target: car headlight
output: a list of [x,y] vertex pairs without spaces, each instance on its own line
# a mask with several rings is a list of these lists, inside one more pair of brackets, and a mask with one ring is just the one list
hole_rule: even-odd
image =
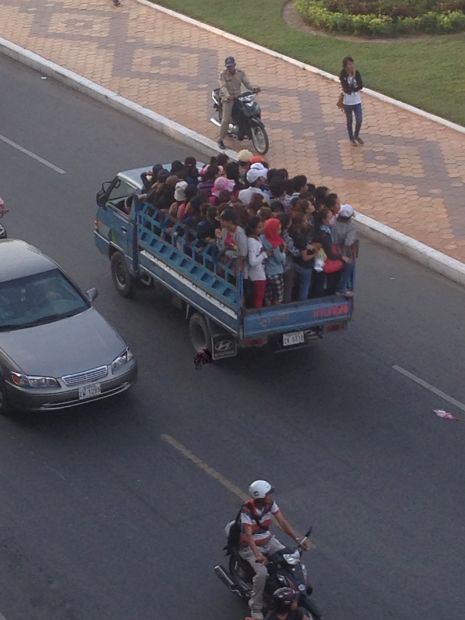
[[300,553],[297,551],[294,552],[289,554],[283,554],[283,559],[290,565],[296,565],[299,563],[300,559]]
[[134,356],[128,347],[124,352],[113,361],[111,365],[112,371],[114,373],[116,372],[129,362],[134,359]]
[[60,386],[56,378],[51,377],[37,376],[32,376],[21,374],[22,373],[11,372],[11,379],[14,385],[21,387],[32,388],[56,388]]

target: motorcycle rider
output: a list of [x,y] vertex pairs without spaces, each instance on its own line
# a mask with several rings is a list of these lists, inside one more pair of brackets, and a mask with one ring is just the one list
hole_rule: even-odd
[[297,598],[298,600],[298,593],[291,588],[287,587],[282,587],[273,592],[273,606],[266,616],[266,620],[311,620],[306,610],[298,607]]
[[225,68],[221,73],[219,78],[220,88],[220,96],[222,104],[222,120],[218,145],[220,149],[224,150],[225,146],[223,140],[226,135],[232,115],[234,101],[241,93],[242,84],[248,90],[255,92],[259,92],[261,88],[254,88],[249,81],[244,71],[236,68],[236,63],[234,57],[230,56],[225,59]]
[[[239,553],[241,557],[249,563],[255,573],[253,580],[253,590],[249,602],[252,618],[259,620],[263,620],[263,594],[268,575],[266,566],[267,560],[267,554],[272,554],[284,548],[275,536],[271,534],[270,527],[274,516],[280,528],[296,542],[300,543],[302,537],[298,536],[281,512],[272,495],[274,490],[269,482],[262,480],[256,480],[249,485],[248,493],[252,499],[244,503],[240,516],[241,530]],[[307,548],[306,542],[302,547]]]

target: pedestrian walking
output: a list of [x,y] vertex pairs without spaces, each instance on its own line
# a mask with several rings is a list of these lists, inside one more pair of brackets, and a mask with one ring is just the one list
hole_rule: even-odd
[[[343,59],[342,68],[340,75],[340,82],[343,90],[342,99],[343,109],[346,115],[347,129],[350,141],[354,147],[365,144],[359,134],[362,124],[362,105],[360,92],[363,88],[363,84],[360,72],[356,70],[355,63],[352,57],[348,56]],[[355,116],[355,131],[353,127],[353,119]]]
[[121,4],[120,0],[113,0],[113,4],[116,8],[117,7],[121,6]]

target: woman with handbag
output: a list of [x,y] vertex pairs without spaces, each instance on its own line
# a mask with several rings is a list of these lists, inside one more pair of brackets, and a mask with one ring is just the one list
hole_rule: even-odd
[[[352,57],[348,56],[343,59],[342,70],[340,74],[340,82],[343,90],[342,97],[342,107],[346,115],[347,129],[350,141],[353,146],[363,145],[364,141],[359,136],[363,118],[360,92],[363,88],[363,84],[360,72],[356,70],[354,61]],[[355,132],[353,128],[353,116],[355,116]],[[341,107],[340,100],[337,107]]]
[[327,207],[322,207],[317,215],[317,227],[314,242],[319,243],[326,256],[323,270],[318,272],[316,270],[313,275],[314,279],[314,283],[312,293],[312,297],[321,297],[324,295],[334,295],[340,278],[342,269],[345,263],[350,263],[351,259],[341,254],[335,246],[330,225],[332,213]]

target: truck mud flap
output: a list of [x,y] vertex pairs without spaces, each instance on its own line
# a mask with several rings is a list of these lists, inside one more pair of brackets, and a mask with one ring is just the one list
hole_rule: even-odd
[[235,357],[237,354],[237,340],[235,336],[226,332],[218,334],[212,334],[212,359],[217,360],[231,357]]

